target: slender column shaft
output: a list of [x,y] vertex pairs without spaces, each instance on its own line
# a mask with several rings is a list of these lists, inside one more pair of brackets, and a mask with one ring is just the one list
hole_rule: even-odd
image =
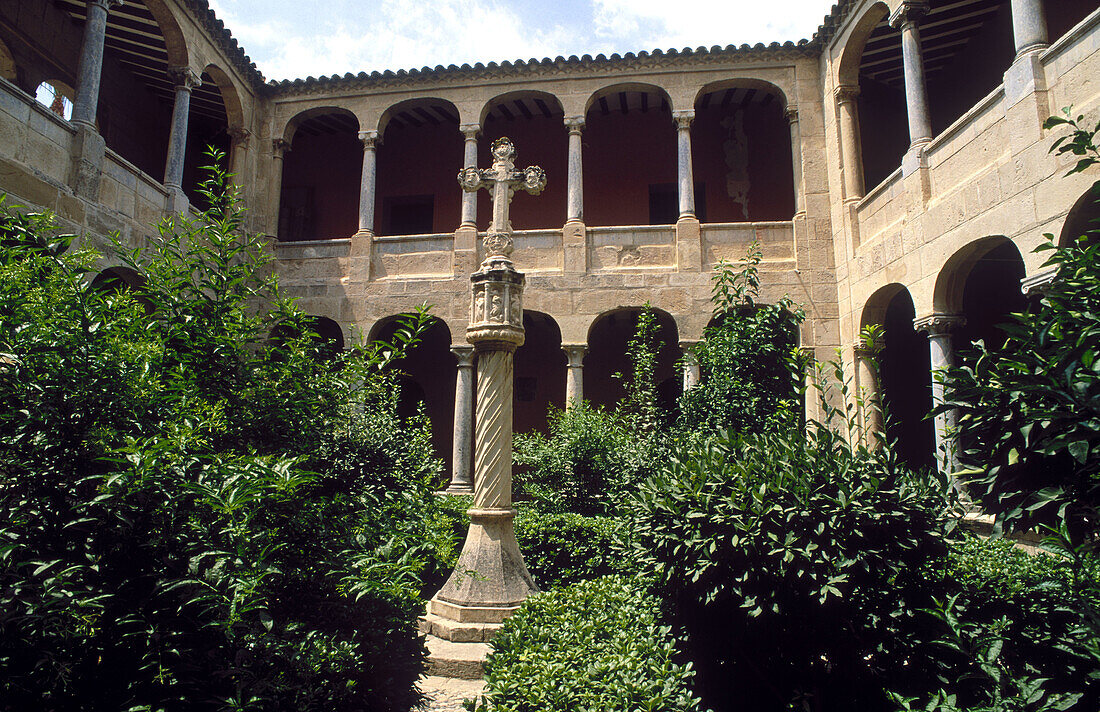
[[376,179],[376,147],[380,140],[377,131],[360,131],[358,135],[363,145],[363,150],[359,207],[359,215],[358,234],[363,235],[373,234],[374,230]]
[[583,176],[582,153],[582,132],[585,126],[583,117],[572,117],[565,120],[568,131],[567,222],[583,222]]
[[96,118],[102,73],[102,66],[108,10],[114,5],[119,4],[120,0],[88,0],[87,11],[80,57],[78,65],[76,95],[73,107],[72,122],[94,127]]
[[682,380],[683,392],[687,392],[700,384],[701,380],[701,372],[700,365],[694,351],[694,347],[700,342],[696,340],[680,340],[679,345],[683,354],[682,365]]
[[244,128],[238,127],[233,127],[228,130],[231,140],[229,160],[229,170],[234,175],[233,182],[239,186],[243,184],[242,175],[244,168],[244,160],[251,135],[251,132]]
[[850,199],[862,197],[864,190],[864,181],[862,164],[860,134],[857,99],[860,91],[858,86],[839,86],[834,93],[837,103],[842,146],[842,163],[844,175],[845,198]]
[[1011,0],[1011,8],[1016,52],[1018,57],[1032,50],[1045,48],[1049,45],[1048,32],[1045,16],[1043,9],[1043,0]]
[[183,173],[186,154],[190,100],[192,89],[201,84],[201,78],[185,66],[168,70],[175,83],[175,97],[164,181],[166,187],[182,188]]
[[[468,124],[460,127],[464,137],[464,168],[476,168],[477,162],[478,136],[481,130],[480,126],[476,124]],[[476,227],[477,215],[477,192],[462,191],[461,208],[461,227]]]
[[875,435],[883,432],[884,426],[882,408],[882,397],[878,359],[882,347],[881,343],[870,346],[858,342],[854,348],[857,379],[857,390],[862,402],[862,425],[865,444],[869,447],[877,446],[879,440]]
[[457,366],[454,416],[452,477],[447,492],[453,494],[471,494],[473,490],[473,481],[471,469],[471,448],[473,433],[474,376],[473,370],[474,351],[472,346],[453,346],[451,350],[458,360]]
[[795,207],[796,214],[805,212],[802,185],[802,155],[801,136],[798,112],[797,107],[790,106],[785,110],[790,126]]
[[932,138],[932,134],[918,22],[928,12],[929,6],[926,0],[905,3],[891,16],[891,25],[901,29],[902,56],[908,120],[911,145],[926,142]]
[[[960,315],[935,314],[914,321],[914,327],[928,334],[930,350],[930,366],[932,374],[932,386],[933,406],[939,406],[946,401],[945,385],[942,380],[943,372],[954,365],[954,349],[952,331],[965,322]],[[957,413],[953,410],[947,410],[935,416],[935,435],[938,461],[941,471],[949,474],[958,468],[958,448],[956,436]]]
[[566,406],[567,411],[583,402],[583,360],[588,348],[586,344],[563,344],[562,348],[567,357]]
[[271,230],[273,234],[278,235],[280,228],[281,194],[281,186],[283,175],[283,160],[285,152],[291,150],[291,143],[283,139],[272,139],[272,157],[273,161],[271,181],[272,185],[270,200],[271,200]]
[[696,218],[692,161],[690,128],[694,117],[694,111],[676,111],[673,116],[677,127],[677,154],[678,178],[679,218]]

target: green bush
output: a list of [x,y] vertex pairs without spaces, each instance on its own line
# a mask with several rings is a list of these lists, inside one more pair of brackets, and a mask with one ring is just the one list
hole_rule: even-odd
[[918,613],[937,589],[925,569],[945,554],[944,504],[937,487],[896,467],[884,454],[853,448],[831,428],[813,423],[808,433],[793,429],[757,434],[720,433],[711,439],[689,442],[676,450],[657,476],[643,483],[627,505],[625,556],[653,585],[698,672],[698,689],[706,705],[717,710],[886,710],[885,684],[920,686],[927,669],[909,655],[926,622]]
[[676,426],[683,431],[708,433],[724,429],[743,432],[784,427],[800,421],[801,405],[799,395],[802,368],[795,358],[798,326],[804,318],[802,310],[786,297],[771,305],[758,305],[758,266],[762,258],[759,245],[754,242],[739,271],[724,261],[716,266],[712,296],[714,318],[705,331],[703,340],[692,348],[691,354],[700,366],[701,380],[696,387],[685,392],[679,400],[680,412]]
[[486,665],[486,686],[483,698],[476,704],[476,710],[499,712],[537,711],[542,712],[666,712],[698,710],[698,702],[691,692],[692,667],[676,663],[676,649],[669,630],[657,624],[655,601],[639,592],[624,578],[604,577],[531,597],[507,623],[494,641]]
[[[244,233],[223,172],[207,185],[209,210],[197,218],[167,221],[150,252],[118,255],[145,283],[130,292],[112,293],[85,288],[97,256],[87,251],[66,251],[49,217],[0,208],[0,710],[406,710],[421,698],[415,686],[424,652],[415,627],[425,581],[438,572],[453,543],[435,527],[439,509],[431,492],[438,470],[422,428],[399,423],[382,368],[388,357],[378,348],[357,349],[334,359],[319,346],[306,317],[278,292],[262,240]],[[281,326],[294,337],[268,339]]]
[[522,467],[516,471],[516,482],[533,506],[543,512],[556,513],[571,512],[589,516],[614,515],[627,493],[641,481],[653,474],[665,447],[665,439],[655,430],[641,431],[631,426],[631,421],[617,412],[600,409],[585,403],[550,414],[548,435],[534,433],[517,435],[515,439],[514,462]]
[[622,569],[613,548],[618,528],[616,519],[605,517],[589,517],[572,513],[546,513],[522,507],[515,521],[515,533],[527,566],[541,590],[548,590],[614,573]]

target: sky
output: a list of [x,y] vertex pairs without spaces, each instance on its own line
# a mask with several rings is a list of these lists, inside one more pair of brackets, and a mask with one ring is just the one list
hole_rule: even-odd
[[608,54],[691,47],[810,39],[835,0],[210,0],[210,4],[267,79],[280,80],[324,75],[418,68],[429,66],[591,54]]

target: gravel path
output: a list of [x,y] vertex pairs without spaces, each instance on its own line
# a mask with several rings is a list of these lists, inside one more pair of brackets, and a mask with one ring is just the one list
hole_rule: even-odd
[[465,680],[431,676],[426,676],[420,679],[420,688],[427,696],[429,700],[424,712],[464,712],[463,700],[473,698],[481,692],[484,687],[484,680]]

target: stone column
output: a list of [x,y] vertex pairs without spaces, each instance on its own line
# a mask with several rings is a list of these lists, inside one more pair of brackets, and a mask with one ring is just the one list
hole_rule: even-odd
[[883,407],[878,359],[884,345],[880,340],[870,344],[859,341],[853,347],[856,369],[856,389],[861,402],[861,421],[863,442],[869,448],[876,448],[882,440],[876,435],[884,433]]
[[471,446],[473,438],[473,423],[474,377],[473,373],[474,349],[470,345],[451,346],[451,352],[457,357],[457,365],[453,438],[453,461],[451,481],[446,494],[466,495],[473,494],[473,479],[471,469]]
[[563,344],[562,348],[567,357],[567,374],[565,406],[567,411],[583,402],[583,359],[587,352],[588,348],[586,344]]
[[285,153],[291,149],[291,143],[281,138],[272,139],[272,172],[271,181],[272,189],[270,199],[271,206],[270,211],[269,232],[277,237],[280,227],[281,193],[281,186],[283,175],[283,161]]
[[799,118],[797,107],[789,106],[784,110],[790,126],[794,190],[795,214],[805,213],[805,209],[803,197],[802,152]]
[[[933,405],[938,406],[945,402],[945,386],[942,380],[943,372],[954,365],[954,351],[952,331],[966,323],[962,315],[935,313],[928,316],[914,320],[914,328],[927,333],[930,347],[930,363],[932,374],[932,385]],[[938,461],[941,472],[949,474],[958,469],[958,457],[956,435],[957,413],[951,409],[935,416],[935,435]]]
[[1048,32],[1043,6],[1043,0],[1011,0],[1011,8],[1016,54],[1017,58],[1028,52],[1044,49],[1049,45]]
[[837,104],[842,146],[842,166],[844,174],[844,191],[846,199],[858,199],[863,196],[864,184],[861,149],[858,107],[857,101],[860,91],[859,86],[838,86],[834,93]]
[[242,127],[232,127],[227,130],[230,137],[229,170],[233,175],[232,182],[239,186],[243,185],[244,159],[248,148],[251,131]]
[[377,131],[359,131],[358,136],[363,146],[359,208],[358,228],[355,237],[371,237],[374,233],[375,199],[376,183],[376,145],[381,142]]
[[572,117],[565,120],[568,132],[567,222],[583,222],[583,177],[582,154],[582,132],[585,126],[584,117]]
[[700,365],[694,352],[694,347],[700,342],[696,340],[681,340],[679,344],[683,354],[683,392],[686,392],[698,386],[701,381],[701,374]]
[[677,156],[678,178],[679,219],[696,218],[690,128],[695,115],[693,110],[675,111],[673,115],[677,128]]
[[901,30],[903,65],[907,109],[911,146],[920,145],[932,139],[932,133],[918,23],[929,12],[929,3],[925,0],[906,0],[890,17],[890,25]]
[[190,101],[193,88],[201,85],[201,77],[188,67],[174,67],[169,69],[169,75],[175,85],[175,98],[166,164],[164,182],[166,189],[181,191],[186,153]]
[[122,4],[122,0],[88,0],[81,52],[78,65],[76,94],[73,107],[72,122],[76,124],[83,124],[94,129],[96,118],[101,80],[107,18],[109,10],[114,6]]
[[[477,124],[464,124],[460,128],[464,137],[464,168],[477,167],[477,158],[478,137],[482,128]],[[466,228],[473,227],[476,231],[477,209],[477,193],[463,191],[461,206],[461,227]]]

